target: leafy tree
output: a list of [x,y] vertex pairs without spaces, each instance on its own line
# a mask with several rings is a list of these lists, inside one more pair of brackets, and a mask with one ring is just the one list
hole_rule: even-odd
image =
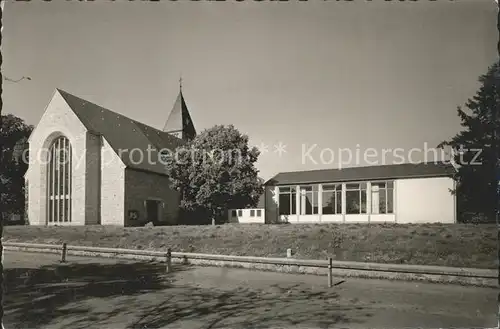
[[28,167],[27,141],[33,129],[33,126],[27,125],[24,120],[11,114],[1,116],[2,128],[0,134],[0,143],[2,150],[0,165],[0,179],[2,187],[1,191],[0,204],[2,211],[2,220],[4,220],[6,215],[13,213],[22,214],[25,204],[24,175]]
[[171,179],[173,188],[181,192],[182,198],[180,207],[183,212],[189,216],[196,216],[202,218],[200,224],[220,222],[225,222],[228,209],[243,208],[249,206],[255,207],[258,202],[260,196],[263,192],[262,181],[258,176],[258,170],[254,167],[260,153],[257,148],[249,148],[248,143],[248,136],[242,134],[232,125],[226,126],[218,125],[202,132],[190,142],[178,148],[166,158],[166,165],[167,173]]
[[463,130],[450,140],[442,142],[439,147],[450,147],[452,151],[452,158],[457,165],[458,170],[454,177],[457,183],[457,188],[451,192],[456,193],[461,221],[468,221],[467,214],[481,215],[483,221],[494,221],[496,208],[498,201],[497,190],[498,168],[498,158],[500,154],[500,126],[499,122],[500,116],[500,63],[497,62],[488,69],[487,73],[479,78],[481,85],[475,96],[469,99],[465,104],[466,109],[458,107],[458,114]]

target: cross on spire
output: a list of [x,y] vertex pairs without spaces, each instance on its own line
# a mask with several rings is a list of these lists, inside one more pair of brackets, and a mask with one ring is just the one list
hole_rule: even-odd
[[180,90],[182,90],[182,75],[179,79],[179,82]]

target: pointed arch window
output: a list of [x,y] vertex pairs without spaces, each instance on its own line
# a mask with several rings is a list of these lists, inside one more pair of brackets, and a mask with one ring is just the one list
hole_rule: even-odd
[[47,217],[48,223],[64,223],[71,222],[71,204],[72,170],[72,150],[71,145],[66,137],[60,136],[52,143],[48,153],[49,158],[47,168]]

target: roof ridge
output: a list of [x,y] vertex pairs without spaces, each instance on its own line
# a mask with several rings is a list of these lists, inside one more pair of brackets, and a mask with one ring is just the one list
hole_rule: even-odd
[[135,122],[140,124],[143,125],[149,129],[156,130],[154,131],[158,132],[162,134],[165,134],[169,136],[171,136],[175,138],[176,138],[176,137],[172,135],[167,132],[163,131],[159,129],[148,125],[139,121],[131,119],[131,120],[135,121]]
[[337,168],[328,168],[308,170],[298,170],[280,172],[274,176],[281,174],[311,172],[332,171],[336,170],[338,171],[350,169],[357,169],[368,168],[379,167],[377,168],[384,167],[392,167],[408,165],[414,165],[412,166],[421,165],[446,165],[452,167],[452,165],[443,161],[430,161],[426,162],[423,161],[416,163],[409,162],[394,164],[371,165],[354,166]]
[[[91,104],[98,108],[102,111],[104,110],[114,115],[120,116],[124,119],[130,120],[143,136],[152,144],[150,140],[138,126],[137,127],[136,120],[132,119],[117,112],[111,110],[100,105],[65,91],[59,88],[55,88],[59,92],[66,102],[68,102],[65,96],[69,96],[75,98],[80,101]],[[83,124],[84,123],[89,131],[94,131],[95,129],[91,123],[83,116],[77,111],[69,104],[68,105]],[[112,146],[112,142],[108,141],[114,150],[115,148],[113,144]],[[106,139],[107,141],[106,136],[102,137]]]
[[281,172],[275,175],[266,182],[266,186],[272,183],[284,184],[330,182],[368,180],[396,179],[409,178],[440,177],[453,175],[455,170],[453,166],[443,161],[422,162],[414,163],[409,162],[405,163],[374,166],[362,166],[339,169],[308,170],[292,172]]
[[139,149],[143,152],[147,152],[152,147],[157,150],[166,147],[170,148],[177,147],[178,141],[174,138],[167,134],[160,134],[160,130],[134,119],[72,94],[56,87],[56,91],[68,106],[68,110],[72,111],[89,132],[94,131],[106,139],[110,146],[116,153],[127,168],[133,168],[153,173],[165,174],[164,167],[161,163],[146,161],[134,161],[128,156],[121,153],[121,150]]
[[59,88],[56,88],[57,91],[62,92],[70,96],[78,99],[85,102],[90,103],[95,106],[99,107],[99,108],[120,116],[125,119],[127,119],[134,123],[134,124],[139,123],[153,129],[159,130],[158,129],[148,125],[144,123],[134,119],[115,111],[111,110],[96,103],[80,97],[68,92],[63,90]]
[[162,150],[162,147],[153,142],[153,140],[148,136],[144,130],[140,125],[142,125],[147,128],[151,128],[152,130],[156,130],[156,132],[160,134],[161,133],[164,137],[168,136],[170,139],[171,137],[173,141],[180,141],[182,140],[166,132],[164,132],[153,127],[147,125],[138,121],[133,120],[134,125],[138,128],[143,135],[150,143],[150,145],[158,150]]

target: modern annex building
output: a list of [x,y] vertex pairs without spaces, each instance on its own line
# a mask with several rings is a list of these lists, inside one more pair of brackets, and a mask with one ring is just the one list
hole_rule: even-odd
[[354,222],[431,223],[455,223],[457,214],[456,197],[450,192],[456,187],[453,179],[454,169],[451,165],[436,163],[423,163],[415,164],[404,164],[308,171],[279,173],[266,183],[265,196],[265,222],[270,223],[286,222],[293,223],[350,223]]
[[[190,116],[181,90],[167,120],[163,130],[156,129],[57,89],[29,140],[30,165],[25,175],[27,195],[27,214],[30,225],[89,225],[93,224],[131,226],[143,224],[150,221],[175,223],[179,212],[179,193],[170,189],[168,179],[158,153],[162,148],[171,150],[196,136],[196,132]],[[152,161],[146,158],[150,153]]]

